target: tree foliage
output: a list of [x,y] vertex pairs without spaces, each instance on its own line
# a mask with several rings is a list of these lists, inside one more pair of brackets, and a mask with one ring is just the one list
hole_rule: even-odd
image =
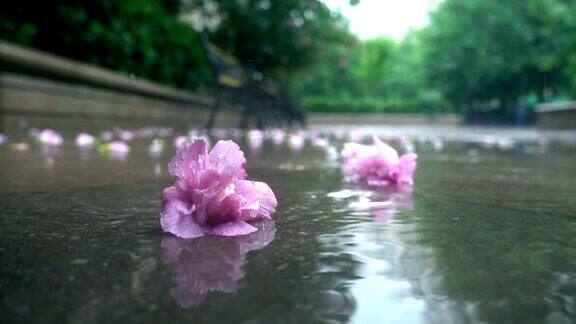
[[[346,109],[338,106],[346,104],[353,108],[357,103],[376,102],[396,103],[396,111],[412,111],[415,103],[422,111],[444,111],[447,105],[456,110],[492,109],[501,115],[513,115],[517,109],[528,101],[543,101],[576,94],[576,3],[572,0],[513,0],[509,1],[487,0],[446,0],[431,14],[431,23],[424,29],[410,32],[403,40],[377,39],[363,41],[343,52],[337,47],[327,48],[322,61],[300,76],[294,83],[305,83],[294,87],[312,110],[327,110],[330,102],[335,110]],[[337,62],[349,62],[343,68]],[[382,110],[375,105],[374,111]],[[320,104],[325,97],[326,104]]]
[[198,20],[211,19],[217,22],[205,31],[210,40],[221,48],[240,59],[241,63],[252,68],[277,75],[312,65],[324,48],[333,44],[345,44],[351,39],[346,22],[340,15],[331,11],[319,0],[274,1],[270,0],[129,0],[125,1],[105,0],[52,0],[42,1],[24,0],[19,2],[11,1],[3,5],[0,14],[0,37],[12,41],[79,60],[86,61],[139,76],[183,87],[194,88],[209,84],[209,67],[194,25]]
[[0,37],[9,40],[75,59],[92,63],[131,74],[182,87],[195,88],[207,83],[209,72],[205,56],[200,45],[198,34],[187,25],[177,20],[173,15],[179,6],[175,1],[143,0],[118,1],[112,0],[84,0],[42,1],[25,0],[16,2],[10,1],[4,4],[0,13]]
[[258,70],[274,72],[290,69],[298,69],[309,65],[314,62],[320,52],[327,46],[337,43],[346,43],[349,39],[349,35],[347,23],[340,15],[329,10],[324,3],[318,0],[302,0],[284,1],[262,0],[189,0],[183,2],[183,14],[200,11],[204,15],[202,19],[210,19],[217,22],[210,28],[206,28],[206,32],[214,43],[220,47],[240,58],[242,62]]
[[428,79],[431,85],[445,94],[456,107],[469,107],[476,102],[481,102],[496,99],[503,109],[513,108],[520,98],[534,92],[543,100],[552,92],[557,94],[565,93],[574,90],[574,79],[570,80],[570,60],[576,50],[576,3],[571,0],[512,0],[508,1],[488,0],[481,1],[465,0],[445,0],[432,16],[432,24],[422,31],[424,58]]
[[576,95],[576,2],[572,0],[444,0],[432,14],[430,24],[422,30],[414,30],[401,40],[382,38],[360,41],[348,29],[346,20],[338,13],[331,12],[321,0],[278,1],[274,0],[85,0],[39,1],[23,0],[4,4],[0,10],[0,37],[55,53],[170,84],[191,89],[210,86],[209,67],[198,36],[199,24],[210,41],[239,59],[242,64],[286,81],[285,85],[312,110],[403,111],[424,111],[467,110],[487,107],[508,115],[531,99],[537,102]]

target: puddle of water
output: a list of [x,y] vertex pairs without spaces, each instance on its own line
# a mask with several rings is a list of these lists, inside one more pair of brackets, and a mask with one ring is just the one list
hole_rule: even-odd
[[568,322],[576,318],[576,144],[574,133],[539,133],[534,130],[431,129],[409,128],[365,128],[354,134],[378,132],[396,146],[416,151],[420,157],[413,188],[374,190],[343,183],[336,154],[342,144],[341,133],[315,135],[311,132],[296,135],[306,138],[304,146],[293,136],[271,136],[263,140],[254,132],[245,142],[236,132],[218,131],[220,137],[232,136],[244,144],[250,176],[271,184],[280,204],[274,222],[260,223],[260,231],[246,237],[182,240],[163,233],[159,227],[160,191],[171,182],[165,166],[174,153],[171,133],[162,151],[151,154],[152,137],[130,140],[130,153],[118,160],[92,149],[84,150],[74,147],[72,133],[65,130],[64,145],[51,149],[41,148],[23,134],[8,134],[8,141],[0,145],[0,297],[0,317],[1,321],[90,322],[305,322],[328,321],[361,323]]

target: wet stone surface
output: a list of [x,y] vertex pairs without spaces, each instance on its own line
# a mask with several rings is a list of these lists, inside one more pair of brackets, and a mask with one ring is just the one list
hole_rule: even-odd
[[[327,127],[316,132],[297,133],[306,140],[303,148],[290,134],[282,141],[266,135],[262,143],[222,129],[215,137],[232,138],[246,149],[248,174],[271,185],[280,203],[273,222],[258,223],[259,231],[247,236],[231,238],[213,237],[185,240],[163,233],[159,225],[160,191],[172,181],[165,166],[175,152],[172,142],[178,131],[165,135],[165,150],[151,155],[150,146],[154,134],[130,140],[130,153],[122,158],[112,157],[94,148],[81,149],[74,146],[74,132],[64,131],[64,144],[54,149],[35,144],[28,134],[8,134],[8,140],[0,148],[0,322],[69,322],[73,323],[120,322],[156,323],[161,322],[256,322],[459,323],[474,322],[497,323],[574,323],[576,308],[576,133],[542,133],[535,130],[443,128],[382,128],[336,131]],[[337,154],[346,136],[368,141],[364,135],[375,133],[402,151],[413,150],[420,155],[414,188],[390,188],[375,190],[344,183]]]

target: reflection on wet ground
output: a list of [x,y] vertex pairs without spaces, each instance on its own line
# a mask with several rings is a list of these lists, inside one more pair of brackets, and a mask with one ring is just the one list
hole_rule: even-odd
[[[77,146],[76,131],[61,128],[63,143],[42,144],[36,131],[27,130],[1,137],[0,146],[0,319],[4,322],[228,322],[262,322],[453,323],[469,322],[572,323],[576,317],[576,134],[572,132],[542,132],[532,129],[433,128],[421,127],[318,128],[314,131],[299,132],[215,130],[211,135],[196,131],[155,128],[92,130],[94,144]],[[211,237],[187,241],[162,233],[158,220],[161,189],[171,182],[165,166],[174,153],[176,137],[197,137],[234,139],[246,149],[248,174],[269,183],[276,193],[280,204],[274,222],[258,223],[259,231],[248,236],[231,238]],[[414,151],[420,155],[414,187],[366,188],[344,183],[337,154],[345,140],[367,141],[374,132],[402,151]],[[125,143],[129,149],[110,145],[115,142]]]
[[211,237],[203,239],[184,239],[172,236],[165,237],[162,241],[162,248],[164,261],[174,273],[174,280],[175,286],[170,290],[170,294],[182,307],[187,308],[197,306],[203,302],[208,292],[215,291],[233,293],[237,291],[237,282],[244,277],[243,266],[246,255],[249,251],[261,249],[274,240],[275,229],[273,220],[266,220],[256,224],[258,231],[249,235],[234,237]]

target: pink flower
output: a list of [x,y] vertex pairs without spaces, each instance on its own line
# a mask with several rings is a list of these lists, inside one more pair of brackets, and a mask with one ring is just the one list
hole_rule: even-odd
[[111,158],[117,160],[124,161],[128,155],[130,151],[130,147],[128,144],[121,141],[113,141],[115,142],[108,143],[100,146],[99,148],[100,152],[104,154],[108,154]]
[[342,152],[344,173],[348,181],[363,183],[372,186],[381,186],[391,184],[405,184],[412,185],[413,181],[413,173],[415,170],[417,162],[417,155],[413,153],[405,154],[399,157],[397,151],[382,141],[374,135],[374,145],[365,145],[353,143],[346,143]]
[[283,144],[286,136],[285,132],[281,129],[276,129],[278,130],[273,131],[271,135],[272,140],[275,145],[278,146]]
[[81,133],[77,135],[75,142],[77,146],[81,147],[85,147],[92,146],[94,143],[94,138],[92,135],[84,133]]
[[7,140],[7,136],[4,134],[0,133],[0,145],[5,143]]
[[274,194],[266,183],[245,180],[246,174],[243,166],[246,161],[243,153],[233,141],[218,141],[212,150],[208,154],[205,141],[199,138],[190,144],[186,144],[178,150],[176,157],[169,164],[169,173],[177,178],[174,186],[165,188],[163,192],[163,200],[161,214],[161,225],[163,230],[184,238],[200,237],[206,235],[232,236],[248,234],[258,230],[247,222],[260,219],[269,219],[274,214],[277,202]]
[[247,252],[263,248],[274,240],[275,234],[274,222],[270,220],[265,220],[256,224],[258,231],[249,235],[234,237],[206,237],[199,239],[186,239],[175,237],[165,237],[162,241],[162,253],[165,264],[172,270],[175,286],[170,289],[170,295],[184,308],[191,308],[200,305],[204,300],[209,292],[216,291],[227,293],[236,292],[237,288],[237,283],[245,274],[243,268]]
[[248,142],[249,146],[254,150],[257,151],[262,147],[264,139],[264,135],[262,131],[260,130],[250,130],[247,134]]
[[188,143],[188,138],[185,136],[177,136],[174,140],[174,145],[176,149],[180,148],[182,146],[186,143]]
[[43,129],[37,136],[38,140],[43,144],[53,146],[59,146],[63,144],[63,137],[57,132],[53,130],[49,129]]
[[304,147],[305,143],[305,138],[301,135],[297,133],[292,133],[294,134],[290,134],[289,139],[289,145],[293,150],[298,151],[299,151]]
[[111,153],[120,154],[128,154],[130,151],[130,146],[127,144],[121,141],[116,141],[109,143],[108,147]]

